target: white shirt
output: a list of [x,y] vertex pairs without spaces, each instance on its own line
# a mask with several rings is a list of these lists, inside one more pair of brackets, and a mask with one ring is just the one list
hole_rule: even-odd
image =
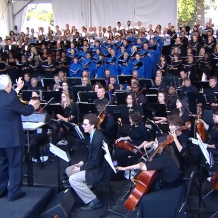
[[127,25],[126,30],[130,30],[134,28],[132,26],[128,26]]
[[124,29],[124,27],[123,26],[117,27],[119,26],[116,27],[118,31]]
[[171,38],[169,34],[162,34],[158,35],[162,38],[164,38],[167,39],[162,41],[164,42],[163,46],[167,46],[170,45],[171,41]]

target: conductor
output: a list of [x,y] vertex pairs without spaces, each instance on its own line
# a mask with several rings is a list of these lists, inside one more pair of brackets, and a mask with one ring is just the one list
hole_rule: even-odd
[[31,100],[27,106],[22,104],[16,94],[22,89],[24,83],[20,77],[17,81],[17,86],[16,90],[12,90],[12,83],[10,77],[7,75],[0,75],[0,133],[1,142],[0,145],[0,198],[8,195],[8,201],[14,201],[25,196],[25,192],[21,192],[22,180],[23,175],[22,171],[23,167],[23,149],[22,147],[25,143],[25,138],[23,133],[23,129],[21,119],[21,114],[26,116],[31,115],[34,111],[33,103]]

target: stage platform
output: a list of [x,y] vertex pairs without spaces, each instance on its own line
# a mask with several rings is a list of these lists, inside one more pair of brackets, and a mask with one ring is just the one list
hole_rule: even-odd
[[26,196],[25,197],[12,202],[8,202],[7,197],[1,198],[0,201],[0,218],[37,218],[40,213],[45,206],[52,198],[54,194],[54,189],[52,188],[32,187],[24,187],[23,186],[22,191],[26,192]]

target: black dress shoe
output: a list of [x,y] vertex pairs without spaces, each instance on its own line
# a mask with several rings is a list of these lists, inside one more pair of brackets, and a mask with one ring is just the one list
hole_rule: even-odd
[[80,208],[82,211],[89,211],[94,209],[99,208],[103,205],[102,204],[98,198],[95,198],[95,199],[91,201],[91,202],[84,206]]
[[14,201],[15,201],[26,196],[26,193],[24,192],[20,192],[19,196],[18,197],[13,199],[13,198],[8,200],[9,202]]
[[6,189],[0,196],[0,198],[2,198],[6,196],[7,196],[8,190]]

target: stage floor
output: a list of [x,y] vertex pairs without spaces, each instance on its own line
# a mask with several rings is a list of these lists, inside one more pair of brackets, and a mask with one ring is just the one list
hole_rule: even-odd
[[[100,184],[94,191],[100,199],[104,205],[101,208],[88,212],[81,211],[79,207],[83,205],[80,199],[77,196],[70,218],[98,218],[107,211],[108,203],[107,188],[104,184]],[[57,191],[58,182],[57,177],[57,164],[55,156],[52,161],[45,162],[45,166],[43,170],[38,170],[35,162],[34,165],[34,176],[37,176],[34,180],[34,186],[55,187]],[[23,189],[27,192],[27,196],[24,198],[14,202],[13,210],[10,209],[12,208],[11,203],[7,202],[6,198],[0,199],[0,218],[19,218],[22,216],[17,216],[17,214],[21,214],[23,210],[23,207],[25,207],[31,203],[31,199],[35,198],[39,192],[35,193],[29,192],[27,187]],[[121,199],[124,193],[128,190],[130,183],[128,180],[123,180],[121,181],[112,181],[111,186],[113,190],[113,196],[116,203],[117,204],[113,205],[113,210],[129,216],[126,217],[132,218],[136,218],[137,209],[129,214],[123,205],[125,201]],[[206,209],[203,210],[203,214],[199,216],[202,218],[208,218],[212,215],[211,211],[214,213],[218,208],[218,194],[215,190],[210,196],[205,199]],[[194,188],[189,199],[191,208],[194,210],[198,208],[198,197],[197,193]],[[76,163],[80,161],[81,154],[75,150],[72,155],[72,163]],[[63,174],[68,164],[60,159],[60,165],[61,179],[65,177],[61,174]],[[211,190],[211,184],[207,181],[205,181],[203,187],[203,193],[205,194]],[[108,213],[105,217],[111,218],[120,217],[112,213]],[[185,171],[187,175],[189,175],[194,166],[190,165],[190,167]],[[4,216],[3,212],[8,209],[10,210],[9,216]],[[190,213],[187,213],[187,218],[191,218],[192,217]],[[24,185],[26,182],[26,178],[24,178]],[[199,217],[196,214],[195,217]]]

